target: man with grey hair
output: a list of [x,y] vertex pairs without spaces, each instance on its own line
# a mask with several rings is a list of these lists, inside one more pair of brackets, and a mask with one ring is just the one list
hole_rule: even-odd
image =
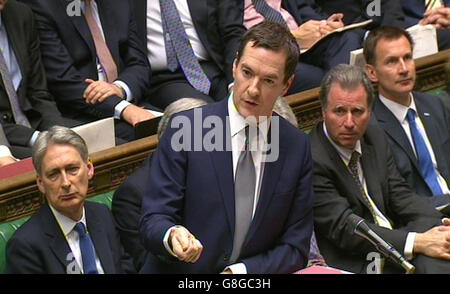
[[44,194],[47,201],[28,221],[19,228],[8,242],[6,252],[6,269],[8,273],[35,274],[93,274],[134,272],[129,259],[124,253],[109,210],[105,205],[85,201],[87,194],[89,181],[94,175],[94,167],[88,157],[88,149],[83,139],[73,131],[64,127],[55,126],[40,134],[32,150],[32,158],[37,174],[36,182],[40,191]]
[[347,65],[339,65],[328,73],[321,84],[320,95],[322,105],[323,123],[319,123],[311,132],[311,140],[314,169],[313,183],[315,195],[314,214],[315,228],[319,247],[327,262],[331,266],[357,273],[390,273],[401,272],[401,268],[390,262],[382,263],[375,247],[365,240],[353,235],[354,226],[348,221],[353,218],[365,219],[370,229],[392,245],[416,266],[416,273],[450,273],[450,237],[450,219],[441,220],[443,216],[422,198],[413,193],[397,170],[389,145],[382,130],[370,123],[373,94],[369,79],[360,68]]

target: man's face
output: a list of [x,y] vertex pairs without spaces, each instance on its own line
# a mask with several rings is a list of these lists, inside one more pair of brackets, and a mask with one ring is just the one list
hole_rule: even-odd
[[0,0],[0,11],[3,10],[4,7],[8,1],[9,0]]
[[374,82],[378,82],[378,86],[380,94],[387,98],[395,101],[409,99],[409,94],[413,89],[416,77],[415,66],[411,46],[407,38],[403,36],[400,39],[394,40],[380,39],[375,49],[375,65],[367,65],[366,68],[369,78]]
[[85,163],[82,159],[78,151],[71,145],[51,144],[48,148],[42,162],[41,173],[37,177],[37,183],[40,191],[45,194],[48,201],[54,208],[64,215],[76,221],[81,217],[83,204],[87,194],[88,186],[88,181],[93,177],[94,169],[91,163]]
[[240,114],[245,118],[253,116],[257,119],[261,116],[269,117],[272,113],[273,106],[277,98],[285,94],[293,80],[293,76],[286,82],[284,81],[286,53],[282,50],[278,52],[258,47],[252,47],[253,42],[248,42],[238,63],[235,61],[233,65],[234,84],[233,88],[234,102]]
[[370,119],[370,111],[368,104],[367,94],[363,86],[361,85],[351,90],[344,89],[337,83],[333,83],[328,94],[328,102],[323,114],[324,121],[329,135],[332,140],[339,145],[349,149],[354,149],[356,143],[364,134]]

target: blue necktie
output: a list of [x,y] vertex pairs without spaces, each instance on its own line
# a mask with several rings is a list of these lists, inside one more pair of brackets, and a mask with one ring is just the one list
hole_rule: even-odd
[[207,95],[209,94],[211,84],[208,78],[201,68],[192,48],[189,40],[185,31],[177,9],[173,0],[160,0],[161,16],[164,34],[168,66],[169,70],[174,71],[177,69],[179,63],[189,83],[197,90]]
[[98,274],[95,259],[94,247],[92,241],[90,237],[86,232],[86,227],[82,222],[78,222],[73,229],[79,234],[79,239],[81,254],[82,255],[83,269],[84,274]]
[[268,21],[274,22],[279,24],[287,26],[287,25],[284,19],[281,14],[281,13],[274,9],[269,5],[267,4],[265,0],[252,0],[253,5],[257,12],[264,16],[265,20]]
[[407,117],[417,156],[419,165],[419,167],[426,182],[434,195],[444,194],[439,184],[437,179],[437,175],[434,168],[431,157],[426,146],[424,139],[420,133],[416,124],[415,117],[415,111],[412,109],[408,109]]

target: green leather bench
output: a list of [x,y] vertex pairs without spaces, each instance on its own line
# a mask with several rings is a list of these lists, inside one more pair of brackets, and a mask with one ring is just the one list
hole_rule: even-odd
[[[13,221],[0,224],[0,274],[5,273],[6,261],[6,245],[8,241],[17,229],[30,218],[28,216]],[[112,198],[115,191],[111,191],[106,193],[94,196],[87,199],[89,201],[91,201],[106,204],[111,210]]]

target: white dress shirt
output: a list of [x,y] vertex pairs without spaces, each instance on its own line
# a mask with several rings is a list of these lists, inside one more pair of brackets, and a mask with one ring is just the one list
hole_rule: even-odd
[[419,131],[425,142],[426,147],[431,158],[434,169],[436,173],[438,182],[444,194],[450,194],[449,186],[448,188],[445,180],[442,176],[437,168],[437,163],[435,155],[423,124],[419,116],[418,115],[418,111],[414,99],[413,95],[411,93],[411,102],[408,107],[395,102],[386,98],[381,95],[379,95],[380,100],[394,115],[401,125],[409,141],[413,151],[417,158],[417,156],[413,139],[411,133],[407,116],[408,109],[412,108],[415,112],[415,119],[416,125]]
[[[162,23],[161,18],[161,13],[159,0],[147,0],[147,46],[148,58],[151,65],[152,71],[156,72],[158,71],[167,70],[167,60]],[[190,42],[195,55],[200,60],[208,60],[209,56],[198,35],[193,23],[187,2],[187,0],[173,0],[176,6],[188,38]]]
[[[83,274],[83,267],[81,251],[79,241],[79,237],[78,233],[74,229],[76,224],[81,221],[85,226],[89,233],[89,229],[87,226],[85,215],[85,210],[83,206],[83,211],[81,219],[78,221],[74,221],[58,212],[58,211],[49,204],[49,206],[54,215],[61,230],[66,239],[69,246],[72,252],[79,269]],[[94,251],[96,266],[99,274],[104,274],[104,272],[97,254],[95,249]]]

